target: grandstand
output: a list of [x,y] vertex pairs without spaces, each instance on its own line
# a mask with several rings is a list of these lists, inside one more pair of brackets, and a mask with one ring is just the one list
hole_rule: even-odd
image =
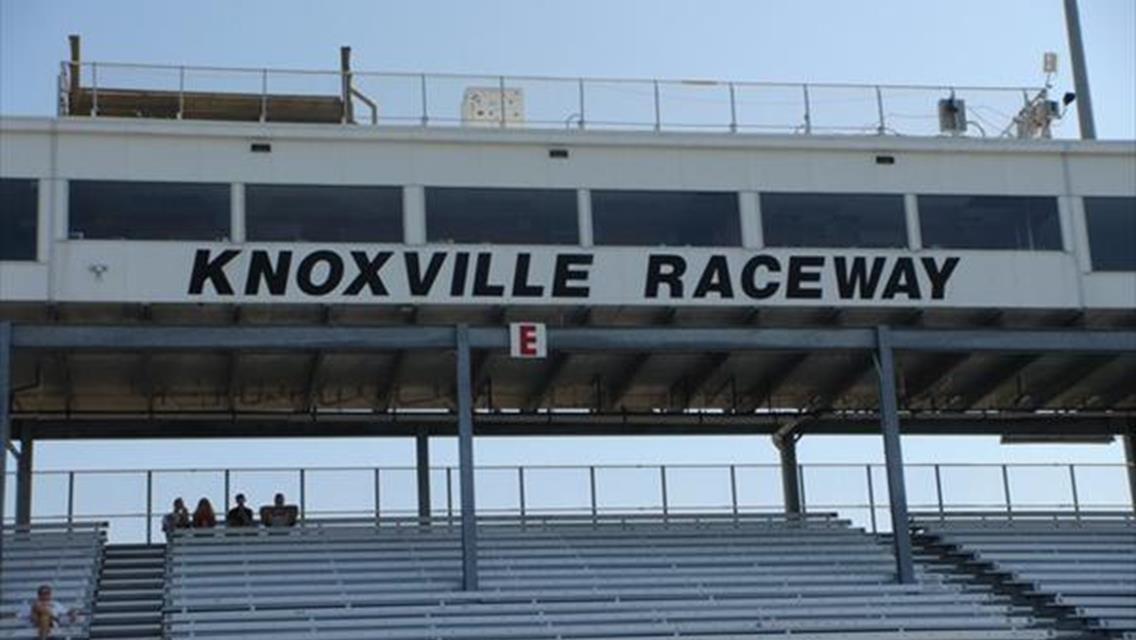
[[[1005,512],[981,514],[945,510],[936,466],[939,512],[910,516],[900,434],[1000,436],[1011,441],[1126,441],[1126,500],[1136,496],[1136,191],[1136,147],[1129,141],[1053,140],[1049,125],[1061,112],[1046,88],[791,85],[804,113],[773,125],[746,108],[787,88],[763,83],[439,76],[354,71],[345,49],[339,70],[319,72],[122,65],[82,61],[76,40],[60,74],[58,118],[0,117],[0,445],[16,456],[15,507],[0,539],[1,638],[28,633],[10,615],[44,579],[90,615],[61,633],[73,638],[794,638],[969,639],[1134,637],[1133,515],[1083,510],[1071,468],[1072,512],[1034,515],[1012,508],[1004,466]],[[35,443],[63,439],[348,437],[416,439],[417,517],[380,514],[376,469],[374,518],[345,520],[304,516],[302,469],[299,527],[176,532],[168,545],[155,545],[153,476],[145,472],[145,545],[106,544],[107,529],[72,516],[75,474],[69,474],[66,524],[37,522],[33,491]],[[666,468],[658,513],[600,511],[591,473],[591,510],[554,515],[525,509],[523,472],[517,512],[491,515],[476,502],[475,436],[768,434],[781,454],[778,514],[732,508],[668,510]],[[815,434],[883,436],[884,487],[867,471],[871,533],[842,514],[806,508],[795,444]],[[1003,135],[979,136],[947,117],[941,130],[897,130],[886,106],[910,96],[930,116],[957,113],[960,102],[1013,98]],[[458,439],[457,508],[442,518],[431,507],[429,439]],[[869,95],[877,122],[841,121],[817,96],[835,90]],[[9,485],[6,454],[0,460],[0,515]],[[713,114],[683,110],[690,103],[718,105]],[[890,526],[875,528],[878,498]]]

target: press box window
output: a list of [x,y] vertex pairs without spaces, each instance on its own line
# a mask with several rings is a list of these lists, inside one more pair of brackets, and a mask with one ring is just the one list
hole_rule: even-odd
[[1085,197],[1084,204],[1092,267],[1093,271],[1136,271],[1136,197]]
[[595,190],[591,192],[594,241],[596,245],[644,246],[741,246],[741,236],[737,193],[731,192]]
[[850,194],[761,193],[760,199],[764,241],[769,247],[869,248],[904,248],[908,245],[903,195]]
[[403,242],[403,212],[402,191],[401,187],[355,186],[272,185],[245,185],[246,236],[249,241],[370,242]]
[[221,183],[202,183],[111,181],[70,181],[69,186],[69,237],[77,239],[180,240],[197,240],[210,241],[227,239],[230,234],[230,185]]
[[5,178],[0,180],[0,260],[13,261],[35,261],[37,252],[37,218],[38,184],[35,179],[23,179]]
[[433,242],[515,244],[540,244],[573,245],[579,243],[576,190],[566,189],[458,188],[445,187],[430,187],[425,189],[426,221],[427,240]]
[[1056,199],[1051,197],[934,195],[917,197],[923,246],[927,248],[1013,250],[1062,250],[1060,225]]

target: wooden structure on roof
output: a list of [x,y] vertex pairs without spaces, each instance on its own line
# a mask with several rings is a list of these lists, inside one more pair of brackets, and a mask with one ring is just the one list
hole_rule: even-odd
[[70,116],[102,116],[132,118],[179,119],[340,124],[353,122],[351,105],[350,48],[344,46],[341,51],[342,92],[338,95],[258,93],[137,89],[95,85],[88,87],[81,86],[82,69],[79,35],[70,35],[71,56],[68,73],[65,105],[61,105],[61,113]]

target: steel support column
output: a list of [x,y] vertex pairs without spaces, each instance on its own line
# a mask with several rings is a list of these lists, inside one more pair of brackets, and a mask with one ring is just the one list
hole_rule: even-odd
[[802,512],[801,505],[801,497],[796,448],[797,435],[791,433],[781,437],[774,437],[774,443],[780,453],[781,477],[785,514],[798,514]]
[[425,523],[429,521],[431,514],[431,500],[429,448],[429,435],[420,434],[416,436],[416,466],[418,509],[419,522]]
[[1131,503],[1134,511],[1136,511],[1136,425],[1130,428],[1128,434],[1123,437],[1125,452],[1125,459],[1127,466],[1127,475],[1130,493]]
[[31,521],[31,513],[33,472],[34,441],[26,429],[21,438],[21,447],[18,459],[16,486],[16,508],[15,517],[17,525],[29,525]]
[[[7,472],[8,447],[10,436],[10,409],[9,405],[10,383],[11,353],[11,322],[0,322],[0,525],[2,525],[5,511],[5,503]],[[0,536],[0,561],[3,557],[2,536]]]
[[458,413],[459,455],[459,470],[461,501],[461,522],[463,590],[478,590],[477,543],[477,534],[475,514],[472,395],[470,343],[468,326],[463,324],[456,327],[456,388]]
[[894,359],[889,328],[884,325],[876,328],[877,341],[876,366],[879,382],[879,400],[890,508],[898,579],[902,584],[915,582],[911,539],[908,525],[908,513],[899,426]]

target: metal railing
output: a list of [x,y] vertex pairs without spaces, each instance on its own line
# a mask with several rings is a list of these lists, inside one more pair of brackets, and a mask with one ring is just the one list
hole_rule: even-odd
[[[448,127],[462,126],[547,129],[690,131],[754,133],[939,135],[938,100],[950,97],[966,101],[968,122],[981,137],[1009,134],[1016,115],[1043,91],[1043,87],[882,84],[753,82],[624,78],[566,78],[519,75],[488,75],[206,67],[96,62],[63,62],[59,79],[59,114],[71,114],[70,102],[75,85],[90,93],[89,116],[100,116],[100,92],[147,91],[176,96],[177,119],[185,115],[186,95],[207,93],[260,96],[260,120],[270,120],[270,102],[282,96],[341,98],[362,103],[370,114],[371,124],[389,126]],[[476,89],[497,102],[489,115],[472,118],[463,113],[463,101],[468,89]],[[504,106],[511,95],[519,96],[518,117],[511,116]],[[345,122],[355,110],[350,105],[343,110]]]
[[[368,517],[408,517],[417,514],[416,468],[411,467],[184,469],[45,471],[34,473],[32,522],[109,521],[115,542],[160,540],[160,517],[175,497],[184,497],[191,511],[200,496],[208,497],[219,515],[237,492],[248,495],[251,507],[270,502],[275,492],[282,492],[299,507],[301,518]],[[477,467],[476,476],[479,515],[600,515],[616,513],[757,513],[783,511],[779,464],[691,465],[550,465]],[[1089,511],[1131,509],[1124,464],[908,464],[905,469],[910,510],[939,512],[987,510],[1013,513],[1043,510]],[[804,464],[798,466],[803,509],[816,512],[836,512],[872,532],[891,531],[885,467],[881,464]],[[452,519],[460,514],[457,467],[431,467],[430,517]],[[7,486],[16,484],[12,473]]]

